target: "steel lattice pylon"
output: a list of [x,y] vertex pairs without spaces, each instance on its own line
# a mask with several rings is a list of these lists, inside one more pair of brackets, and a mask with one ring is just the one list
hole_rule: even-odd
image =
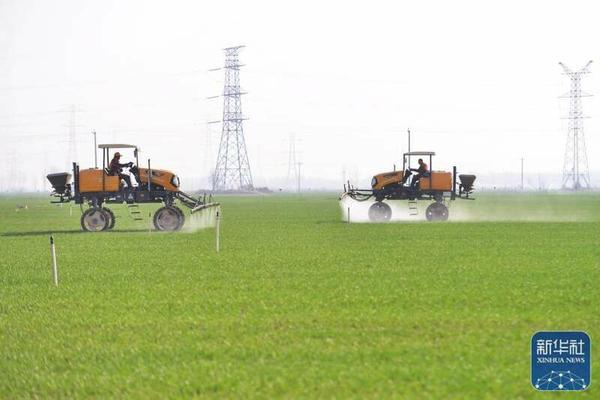
[[563,189],[568,189],[577,190],[590,187],[590,181],[588,163],[583,125],[584,118],[581,99],[590,95],[582,92],[581,87],[581,79],[583,74],[589,73],[589,67],[592,61],[589,61],[585,66],[578,71],[572,71],[562,63],[559,63],[563,69],[565,74],[570,78],[571,83],[570,92],[561,97],[570,99],[570,109],[568,118],[568,131],[564,162],[562,184]]
[[243,131],[243,119],[241,101],[241,96],[246,93],[241,93],[239,72],[242,65],[239,62],[239,50],[245,46],[225,48],[225,77],[223,95],[222,133],[213,181],[213,190],[253,190],[252,176],[249,163]]

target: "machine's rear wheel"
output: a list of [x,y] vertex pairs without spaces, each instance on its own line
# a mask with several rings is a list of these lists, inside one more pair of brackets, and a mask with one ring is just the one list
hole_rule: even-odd
[[81,221],[81,225],[84,230],[90,232],[95,232],[102,231],[107,229],[110,223],[110,215],[102,209],[98,208],[90,208],[82,214]]
[[368,211],[369,220],[373,222],[388,222],[391,218],[392,212],[391,208],[388,204],[381,202],[374,202],[370,207]]
[[446,221],[449,216],[449,211],[447,207],[442,203],[437,203],[437,202],[429,205],[426,210],[426,217],[428,221]]
[[182,211],[175,207],[171,206],[166,206],[157,210],[154,215],[153,222],[156,229],[160,231],[176,231],[180,229],[183,225],[184,219]]
[[114,228],[116,220],[116,218],[114,214],[111,209],[106,208],[101,209],[109,216],[109,221],[108,225],[106,229],[110,230]]

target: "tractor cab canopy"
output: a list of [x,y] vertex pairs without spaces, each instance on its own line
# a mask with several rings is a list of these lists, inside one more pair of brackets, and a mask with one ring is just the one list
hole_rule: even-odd
[[424,158],[424,162],[428,163],[429,171],[432,171],[432,159],[434,155],[435,157],[435,152],[427,151],[414,151],[408,152],[403,154],[403,170],[404,172],[407,168],[411,168],[411,158],[416,159],[420,158]]
[[133,149],[133,154],[135,158],[135,163],[138,168],[139,166],[139,154],[138,154],[140,150],[137,145],[125,144],[99,144],[97,148],[102,149],[103,155],[103,168],[109,168],[109,165],[112,158],[110,154],[111,150],[124,149]]

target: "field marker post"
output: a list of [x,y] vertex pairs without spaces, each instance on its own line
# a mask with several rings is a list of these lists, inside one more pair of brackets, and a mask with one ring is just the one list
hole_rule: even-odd
[[220,219],[221,219],[219,210],[217,210],[216,213],[216,233],[215,231],[216,237],[216,251],[219,252],[220,250]]
[[50,242],[51,252],[53,267],[53,278],[55,286],[58,287],[58,271],[56,257],[55,245],[53,236],[51,234],[50,238]]
[[347,210],[347,223],[349,224],[351,220],[350,217],[350,207],[348,207]]

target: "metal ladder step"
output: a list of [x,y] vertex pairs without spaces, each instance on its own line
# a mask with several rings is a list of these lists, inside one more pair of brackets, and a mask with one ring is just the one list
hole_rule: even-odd
[[142,221],[145,219],[141,217],[142,212],[138,210],[140,209],[138,204],[127,204],[127,206],[128,212],[131,218],[135,221]]
[[418,215],[418,210],[417,201],[415,200],[409,200],[408,203],[409,215],[414,216]]

